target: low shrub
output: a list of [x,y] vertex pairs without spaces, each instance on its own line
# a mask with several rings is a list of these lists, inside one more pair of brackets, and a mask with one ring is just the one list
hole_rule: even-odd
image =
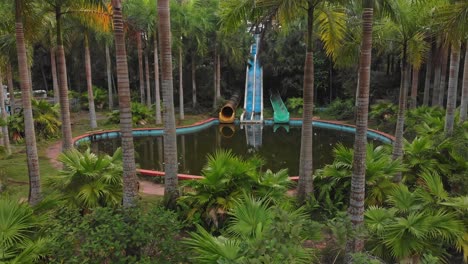
[[178,239],[183,226],[177,219],[177,215],[160,207],[155,207],[147,211],[138,207],[134,208],[97,208],[89,214],[82,216],[78,210],[62,208],[55,213],[50,222],[48,232],[57,238],[48,244],[50,254],[44,259],[44,263],[178,263],[185,262],[187,255]]
[[[131,108],[133,125],[144,125],[153,120],[154,116],[154,111],[150,108],[143,104],[135,102],[131,102]],[[108,121],[106,122],[113,124],[119,124],[120,122],[120,110],[115,110],[108,114]]]
[[302,114],[303,112],[303,98],[298,97],[294,97],[292,98],[288,98],[286,102],[287,109],[294,113],[298,114]]
[[325,111],[325,113],[337,119],[338,120],[346,120],[351,119],[354,117],[355,111],[354,100],[350,99],[346,100],[336,99],[330,104],[329,105]]

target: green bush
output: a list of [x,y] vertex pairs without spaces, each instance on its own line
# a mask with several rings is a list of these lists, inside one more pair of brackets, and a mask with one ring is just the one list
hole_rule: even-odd
[[226,231],[220,236],[215,237],[198,225],[197,232],[190,232],[191,237],[185,241],[193,251],[196,263],[302,263],[311,263],[314,258],[314,251],[310,248],[305,248],[302,242],[307,239],[320,239],[321,225],[310,220],[302,209],[290,211],[275,205],[272,206],[268,198],[257,199],[246,195],[240,200],[236,200],[234,207],[228,211],[231,218]]
[[[104,89],[96,86],[93,86],[93,95],[96,108],[101,110],[106,106],[107,106],[108,101],[108,97],[107,90]],[[88,95],[88,94],[89,93],[85,92],[81,94],[81,103],[87,110],[89,106]]]
[[330,104],[328,106],[325,111],[325,113],[337,119],[338,120],[346,120],[351,119],[354,117],[355,111],[354,101],[355,100],[351,99],[346,100],[336,99]]
[[155,207],[147,211],[138,208],[96,208],[92,213],[82,216],[78,210],[64,208],[57,211],[50,221],[48,232],[57,239],[49,244],[50,254],[44,259],[44,263],[179,263],[184,262],[187,255],[178,239],[182,225],[177,219],[177,215],[160,207]]
[[[154,111],[150,108],[143,104],[135,102],[131,102],[131,108],[133,125],[145,125],[149,122],[153,120],[154,116]],[[115,124],[119,124],[120,122],[120,112],[119,110],[115,110],[108,114],[108,123]]]
[[219,150],[213,156],[209,155],[207,163],[202,172],[204,178],[198,181],[187,181],[183,183],[190,187],[190,191],[186,193],[179,199],[178,203],[183,209],[189,220],[198,222],[214,229],[218,229],[222,227],[227,218],[227,211],[232,208],[236,200],[242,197],[243,192],[248,192],[257,197],[263,197],[267,196],[273,201],[279,201],[286,200],[286,193],[292,182],[289,179],[287,170],[281,170],[275,174],[271,170],[262,171],[263,160],[257,157],[254,157],[246,160],[233,154],[230,150]]
[[[61,129],[60,131],[61,124],[59,116],[59,104],[53,105],[43,100],[39,100],[31,99],[32,106],[32,110],[33,114],[35,131],[37,136],[44,139],[56,138],[60,135]],[[19,112],[8,117],[8,121],[9,133],[14,141],[20,141],[24,136],[24,118],[23,109]]]
[[59,175],[53,176],[47,179],[47,185],[49,186],[59,194],[59,198],[68,206],[81,209],[85,212],[93,208],[101,206],[117,206],[121,203],[122,195],[122,152],[119,147],[112,156],[106,155],[97,155],[91,152],[89,148],[82,153],[75,149],[71,149],[64,152],[59,155],[58,160],[63,163],[64,169],[59,171]]
[[371,110],[369,113],[369,119],[373,121],[377,126],[377,128],[385,131],[390,132],[394,130],[396,125],[396,119],[398,108],[399,107],[392,103],[387,103],[379,103],[371,106]]
[[286,102],[287,109],[294,113],[298,114],[302,114],[303,112],[303,98],[297,97],[293,97],[295,98],[288,98]]

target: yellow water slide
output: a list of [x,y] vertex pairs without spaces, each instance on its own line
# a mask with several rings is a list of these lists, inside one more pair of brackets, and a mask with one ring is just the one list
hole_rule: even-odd
[[219,122],[222,123],[234,123],[237,106],[238,106],[240,98],[239,93],[234,93],[232,96],[221,109],[219,113]]

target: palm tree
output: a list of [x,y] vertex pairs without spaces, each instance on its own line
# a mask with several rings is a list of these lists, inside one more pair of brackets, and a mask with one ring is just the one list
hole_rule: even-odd
[[89,47],[88,34],[86,31],[84,36],[85,56],[85,64],[86,80],[87,84],[88,100],[91,130],[97,128],[97,123],[95,105],[94,100],[92,83],[91,64],[90,50]]
[[431,83],[433,71],[433,66],[434,62],[433,55],[434,45],[431,45],[431,48],[429,49],[426,61],[426,65],[425,80],[424,86],[423,105],[428,107],[429,103],[429,98],[431,87]]
[[[195,258],[197,263],[311,263],[314,252],[303,247],[302,242],[306,237],[316,239],[320,230],[317,225],[313,225],[312,233],[301,232],[310,223],[301,209],[294,211],[289,211],[282,209],[278,206],[272,206],[267,197],[257,198],[243,194],[243,197],[235,202],[235,206],[228,212],[231,218],[226,234],[222,236],[215,237],[198,225],[197,232],[191,232],[189,238],[184,241],[196,254]],[[294,228],[282,228],[292,222],[296,223]]]
[[22,102],[24,117],[26,149],[29,178],[29,195],[28,200],[31,205],[36,205],[41,199],[41,187],[39,169],[39,163],[36,142],[35,130],[33,120],[31,101],[31,92],[32,88],[29,76],[29,68],[27,64],[27,58],[23,26],[23,6],[24,4],[22,0],[15,0],[16,36],[16,42],[18,58],[21,92],[22,90]]
[[157,11],[156,9],[157,1],[139,0],[134,0],[132,1],[126,1],[124,7],[125,7],[127,20],[130,24],[138,30],[144,32],[145,40],[147,40],[144,56],[145,56],[146,72],[146,102],[149,107],[151,104],[151,96],[149,76],[149,63],[147,62],[149,49],[150,48],[149,41],[151,37],[154,39],[154,63],[155,71],[154,75],[155,81],[155,103],[156,109],[155,116],[156,124],[161,124],[161,107],[160,92],[158,52],[157,32],[156,28],[157,22]]
[[142,32],[138,30],[135,34],[137,45],[138,65],[139,78],[140,98],[140,103],[143,104],[145,103],[145,83],[144,78],[143,61],[143,57],[142,36]]
[[78,208],[86,212],[95,207],[116,206],[120,205],[122,198],[122,152],[120,148],[115,151],[114,156],[93,154],[88,148],[83,154],[75,149],[71,149],[59,155],[58,160],[63,163],[64,169],[59,172],[59,175],[49,178],[47,182],[50,187],[60,193],[60,197],[64,200],[67,205]]
[[447,136],[451,136],[453,133],[454,124],[455,120],[455,112],[457,97],[457,87],[459,67],[461,49],[459,41],[455,41],[456,43],[452,44],[451,49],[449,79],[447,95],[447,101],[445,121],[444,131]]
[[35,215],[32,208],[24,204],[2,198],[4,199],[0,199],[0,262],[5,263],[34,263],[37,261],[49,251],[47,245],[50,241],[50,238],[42,237],[40,231],[41,227],[45,224],[45,218],[40,216]]
[[153,35],[154,41],[154,62],[155,86],[155,118],[156,124],[160,124],[162,123],[161,112],[161,102],[160,93],[161,95],[160,88],[159,64],[158,45],[158,37],[156,29],[155,28],[154,37]]
[[63,0],[56,0],[53,6],[55,8],[56,24],[56,38],[57,46],[56,48],[58,73],[59,87],[59,98],[61,110],[62,131],[62,135],[63,139],[62,148],[65,150],[72,148],[72,135],[70,114],[68,92],[68,81],[65,54],[63,43],[62,32],[61,25],[62,27],[62,16],[63,14],[62,7],[66,2]]
[[162,78],[162,87],[164,106],[164,157],[165,165],[164,169],[165,173],[165,189],[164,198],[167,207],[171,208],[175,207],[176,200],[179,195],[177,187],[178,183],[177,172],[178,165],[177,160],[177,145],[175,119],[174,109],[173,92],[172,63],[171,30],[169,0],[158,0],[158,10],[159,22],[158,26],[160,50],[161,54]]
[[[407,95],[410,79],[411,69],[409,65],[419,68],[422,63],[425,54],[428,49],[428,45],[425,41],[424,35],[420,27],[424,22],[425,16],[428,12],[426,6],[420,3],[410,3],[403,0],[399,0],[395,2],[397,16],[397,20],[389,23],[395,23],[395,37],[401,46],[402,55],[401,62],[401,77],[400,84],[399,105],[397,117],[397,122],[395,132],[395,141],[393,145],[393,159],[401,159],[403,155],[404,130]],[[400,172],[395,175],[395,182],[401,181],[402,176]]]
[[[447,109],[446,121],[446,134],[451,135],[453,128],[454,110],[455,106],[454,105],[456,101],[458,73],[458,62],[460,42],[466,42],[468,45],[467,35],[468,37],[468,27],[466,21],[468,18],[468,3],[465,1],[453,1],[456,3],[450,3],[446,4],[437,10],[436,15],[437,18],[440,23],[440,28],[442,32],[445,32],[445,37],[452,45],[452,49],[455,50],[455,55],[453,52],[451,57],[450,74],[454,74],[451,85],[449,80],[449,89],[447,103],[447,108],[449,108],[450,103],[450,109]],[[468,49],[465,48],[465,58],[462,91],[462,96],[460,110],[460,122],[462,123],[466,120],[468,95],[468,63],[467,61]],[[448,32],[443,30],[447,28],[451,28]],[[452,65],[455,71],[456,72],[452,72]]]
[[204,167],[202,174],[204,178],[197,181],[190,181],[185,184],[192,190],[179,198],[179,204],[190,209],[188,216],[189,220],[196,214],[200,214],[206,225],[211,227],[222,228],[223,222],[226,218],[227,213],[244,192],[248,191],[254,197],[268,197],[273,202],[280,202],[285,198],[286,192],[291,184],[288,175],[287,170],[281,170],[275,173],[269,170],[264,172],[260,169],[263,165],[263,161],[257,157],[251,158],[246,160],[233,154],[231,150],[217,150],[214,155],[208,155],[207,159],[207,163]]
[[[328,5],[326,1],[320,0],[303,0],[299,1],[291,0],[260,0],[255,2],[259,8],[266,8],[265,14],[277,14],[284,24],[285,21],[293,21],[299,14],[303,15],[307,18],[306,51],[304,71],[303,94],[304,101],[303,108],[303,122],[302,126],[299,175],[298,190],[297,197],[300,202],[304,202],[313,192],[312,138],[313,133],[312,129],[314,85],[314,65],[313,60],[314,44],[314,22],[317,17],[319,26],[320,37],[324,44],[325,50],[328,55],[333,55],[334,53],[341,44],[344,34],[345,15],[341,12],[333,9],[334,5]],[[255,3],[249,3],[255,6]],[[267,15],[267,19],[271,18]]]
[[111,60],[110,55],[109,46],[106,42],[105,46],[106,60],[106,72],[107,76],[108,92],[108,106],[109,110],[113,110],[114,103],[113,100],[112,86],[111,67]]
[[116,50],[117,82],[119,98],[120,120],[120,130],[122,143],[123,161],[123,203],[124,207],[131,207],[136,205],[137,191],[137,182],[135,160],[134,147],[132,131],[132,118],[131,107],[130,88],[129,83],[127,58],[125,44],[125,37],[124,33],[121,0],[112,0],[113,14],[114,37]]
[[[463,79],[462,90],[461,102],[460,109],[460,123],[463,123],[466,119],[467,115],[468,103],[468,56],[468,48],[465,48],[464,65]],[[468,41],[467,39],[465,46],[466,47],[468,47]]]
[[[452,4],[447,4],[440,9],[438,14],[441,21],[441,27],[444,28],[448,26],[452,29],[444,34],[451,47],[449,82],[447,96],[447,102],[445,124],[444,131],[447,136],[451,136],[453,132],[457,95],[458,77],[461,46],[461,42],[466,41],[468,34],[468,28],[465,23],[467,18],[468,10],[468,4],[464,1],[457,1]],[[461,101],[462,106],[460,110],[464,112],[460,114],[466,116],[466,106],[463,108],[464,101],[466,101],[466,97],[463,97]],[[466,73],[463,77],[465,84],[467,78]],[[467,91],[462,91],[462,97],[466,92]],[[467,60],[465,55],[465,66]],[[464,70],[466,71],[466,66]]]
[[5,92],[3,88],[2,78],[1,71],[0,74],[0,107],[2,123],[4,123],[1,128],[1,132],[3,140],[3,144],[5,148],[6,154],[9,155],[11,154],[11,149],[9,139],[8,127],[6,123],[7,117],[8,117],[5,105]]
[[[366,160],[367,131],[368,117],[369,95],[372,42],[373,6],[373,0],[363,0],[362,25],[363,28],[359,71],[359,87],[357,100],[356,129],[354,146],[353,169],[351,184],[350,203],[349,201],[348,214],[352,223],[352,227],[355,231],[362,227],[364,217],[365,184]],[[356,237],[347,241],[347,254],[363,251],[364,246],[364,241],[360,237]]]
[[394,190],[389,198],[390,208],[370,207],[366,212],[366,224],[371,234],[369,244],[373,253],[386,259],[390,262],[411,263],[420,263],[421,257],[425,254],[430,254],[435,257],[442,257],[446,254],[444,246],[458,246],[462,242],[465,229],[463,222],[464,214],[456,210],[459,198],[449,197],[443,186],[442,181],[438,175],[433,173],[420,174],[419,186],[414,191],[410,191],[407,186],[401,184]]

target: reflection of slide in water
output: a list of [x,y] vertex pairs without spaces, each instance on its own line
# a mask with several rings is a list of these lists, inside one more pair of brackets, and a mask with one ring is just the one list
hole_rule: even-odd
[[234,136],[235,132],[235,125],[233,124],[220,124],[219,127],[219,132],[223,138],[232,138]]
[[245,96],[244,97],[244,108],[245,112],[241,115],[241,122],[250,122],[254,123],[263,122],[263,72],[262,68],[259,63],[257,56],[260,39],[260,34],[254,35],[255,39],[255,43],[251,45],[250,56],[246,72]]
[[287,124],[274,124],[273,128],[273,132],[276,132],[279,128],[283,128],[288,134],[289,132],[289,125]]
[[247,145],[251,146],[256,150],[260,148],[262,144],[262,142],[263,124],[259,124],[258,123],[254,124],[247,124],[243,125],[245,130],[246,134]]

